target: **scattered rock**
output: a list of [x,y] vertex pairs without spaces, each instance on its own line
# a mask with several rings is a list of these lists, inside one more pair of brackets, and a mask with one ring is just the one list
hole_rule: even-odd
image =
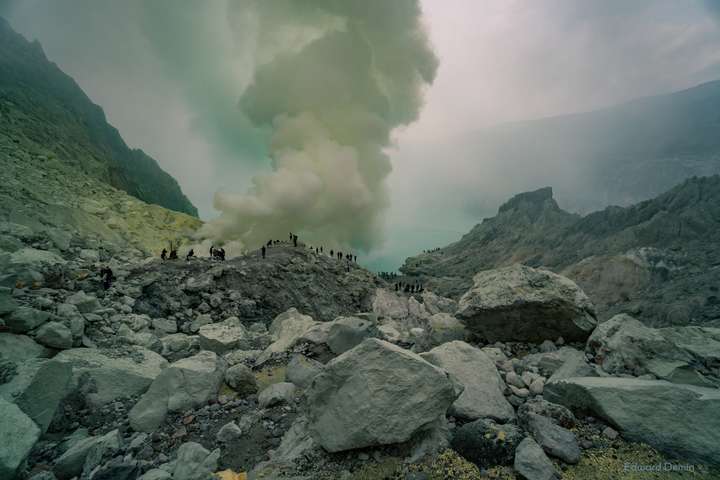
[[43,364],[34,376],[32,381],[17,399],[17,404],[40,428],[42,435],[46,432],[61,402],[69,392],[72,379],[72,368],[67,364],[51,360]]
[[172,471],[172,480],[207,480],[213,477],[212,473],[217,471],[218,462],[220,455],[220,450],[217,449],[211,452],[202,447],[199,443],[187,442],[179,447],[177,455]]
[[296,388],[294,384],[287,382],[283,382],[279,383],[273,384],[263,390],[258,397],[258,403],[261,408],[267,408],[284,403],[289,404],[293,403],[296,390]]
[[255,376],[250,368],[243,364],[237,364],[228,368],[225,373],[225,380],[228,385],[239,394],[245,396],[257,393],[258,389],[257,381]]
[[287,366],[286,373],[286,379],[302,389],[307,389],[310,385],[313,379],[322,371],[323,365],[318,361],[308,358],[303,355],[294,355],[291,359]]
[[318,323],[313,320],[310,316],[299,313],[297,309],[293,308],[277,316],[273,321],[269,330],[275,339],[273,343],[265,349],[256,363],[261,364],[268,360],[273,354],[287,351],[305,332]]
[[531,437],[525,437],[517,447],[513,467],[525,480],[557,480],[561,478],[560,474],[540,446]]
[[570,464],[575,464],[579,462],[581,454],[577,439],[572,432],[556,424],[549,418],[529,412],[523,417],[526,423],[523,426],[529,431],[540,446],[550,455],[560,459]]
[[242,436],[242,431],[240,427],[234,422],[230,422],[221,427],[216,436],[217,441],[223,443],[228,443],[238,439]]
[[513,462],[515,451],[523,436],[519,428],[512,424],[499,425],[490,420],[478,419],[459,428],[454,432],[451,442],[452,448],[465,458],[482,468],[486,468],[497,465],[508,465]]

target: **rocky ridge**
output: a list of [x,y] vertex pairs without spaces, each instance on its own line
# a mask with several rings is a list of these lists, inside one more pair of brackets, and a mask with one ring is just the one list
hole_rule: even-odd
[[720,259],[719,239],[720,225],[720,176],[690,179],[658,197],[627,208],[613,207],[582,217],[563,211],[552,197],[552,189],[546,188],[518,195],[500,207],[497,216],[486,219],[457,242],[433,252],[409,258],[400,270],[408,276],[419,278],[438,294],[457,298],[472,286],[472,278],[479,271],[522,263],[532,267],[543,267],[573,279],[594,301],[601,321],[623,312],[629,313],[650,326],[688,325],[717,325],[720,318],[717,287]]

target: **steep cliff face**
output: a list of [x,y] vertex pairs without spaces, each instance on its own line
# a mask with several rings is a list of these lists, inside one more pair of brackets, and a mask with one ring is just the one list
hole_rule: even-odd
[[103,110],[92,102],[72,79],[47,59],[39,43],[30,43],[14,31],[6,21],[0,18],[0,130],[5,138],[18,148],[42,152],[75,169],[146,202],[197,217],[197,210],[185,196],[176,181],[159,167],[156,161],[140,150],[129,148],[114,127],[107,123]]
[[426,278],[426,284],[441,294],[459,296],[471,283],[472,276],[478,271],[516,263],[545,267],[568,276],[580,284],[597,304],[602,318],[625,311],[652,325],[687,324],[716,324],[720,322],[720,303],[717,284],[720,278],[720,176],[690,179],[656,198],[626,208],[612,207],[582,217],[565,212],[558,207],[549,188],[518,195],[501,207],[497,216],[483,221],[457,242],[438,251],[409,258],[401,269],[404,274]]

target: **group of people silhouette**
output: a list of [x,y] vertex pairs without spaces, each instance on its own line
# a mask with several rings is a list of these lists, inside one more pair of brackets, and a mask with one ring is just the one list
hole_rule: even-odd
[[414,293],[421,293],[425,290],[422,284],[418,283],[411,284],[402,282],[399,282],[394,285],[395,292]]
[[438,247],[439,248],[436,248],[428,250],[423,250],[423,253],[427,253],[426,254],[439,252],[442,249]]

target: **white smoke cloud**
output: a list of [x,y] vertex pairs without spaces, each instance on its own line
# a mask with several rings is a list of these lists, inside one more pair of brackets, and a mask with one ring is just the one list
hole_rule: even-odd
[[213,203],[222,215],[203,226],[200,237],[253,249],[271,238],[285,238],[289,230],[312,242],[321,242],[326,245],[368,250],[381,241],[382,215],[389,202],[384,181],[391,171],[390,160],[384,152],[394,128],[411,123],[417,118],[422,104],[423,87],[433,81],[438,64],[421,23],[421,13],[417,0],[375,0],[360,3],[352,0],[254,1],[239,5],[232,14],[243,22],[242,30],[255,48],[256,67],[252,82],[240,99],[240,108],[256,128],[270,130],[268,154],[272,162],[272,171],[254,178],[252,187],[244,194],[218,192]]

